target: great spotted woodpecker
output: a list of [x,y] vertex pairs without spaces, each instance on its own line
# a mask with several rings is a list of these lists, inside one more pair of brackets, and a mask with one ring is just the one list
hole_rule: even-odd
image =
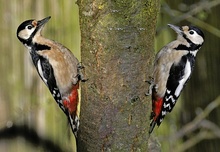
[[152,94],[152,108],[150,128],[149,133],[152,132],[156,124],[159,126],[167,113],[172,111],[181,92],[190,77],[194,67],[196,54],[203,44],[204,40],[204,35],[202,31],[196,27],[192,26],[185,26],[179,27],[174,25],[168,24],[168,26],[174,30],[177,34],[177,39],[171,42],[162,48],[157,54],[154,63],[154,67],[153,76],[151,77],[149,91],[147,94],[148,95]]
[[79,118],[78,114],[77,107],[79,101],[78,95],[79,81],[85,81],[82,75],[81,70],[83,68],[78,60],[71,52],[71,51],[62,45],[52,40],[45,38],[40,34],[44,26],[48,21],[52,17],[48,17],[41,20],[36,20],[34,19],[25,21],[21,23],[17,30],[17,36],[20,41],[27,47],[31,56],[33,63],[36,68],[39,75],[43,81],[49,89],[53,97],[59,106],[67,116],[73,133],[76,137],[79,125]]

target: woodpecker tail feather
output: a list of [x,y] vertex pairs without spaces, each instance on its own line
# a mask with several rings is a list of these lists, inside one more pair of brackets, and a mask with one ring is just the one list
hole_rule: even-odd
[[68,120],[72,131],[75,136],[76,138],[77,136],[77,132],[79,128],[79,119],[77,115],[71,114],[69,112],[68,116]]
[[155,120],[152,120],[150,124],[149,134],[151,134],[154,128],[157,123]]
[[79,83],[75,84],[77,85],[74,85],[70,94],[67,99],[63,101],[64,106],[68,111],[67,118],[68,116],[69,123],[71,127],[71,129],[75,136],[77,137],[77,132],[79,128],[79,117],[77,112],[77,108],[79,100],[78,95]]

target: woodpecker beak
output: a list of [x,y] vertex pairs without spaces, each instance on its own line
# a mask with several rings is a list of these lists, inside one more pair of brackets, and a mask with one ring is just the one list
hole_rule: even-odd
[[169,27],[173,29],[176,33],[182,35],[183,32],[181,27],[176,26],[171,24],[168,24]]
[[49,16],[41,20],[37,21],[37,27],[39,28],[43,26],[44,24],[48,22],[51,17],[52,16]]

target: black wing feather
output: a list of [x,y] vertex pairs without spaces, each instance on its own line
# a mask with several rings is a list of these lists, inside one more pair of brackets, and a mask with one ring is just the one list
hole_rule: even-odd
[[[177,99],[178,99],[179,95],[177,96],[175,96],[175,92],[177,88],[179,85],[179,81],[183,78],[184,74],[185,67],[187,59],[186,56],[183,56],[179,63],[177,65],[173,64],[171,67],[168,79],[167,84],[166,86],[167,90],[165,94],[164,99],[165,103],[163,104],[170,104],[170,108],[168,107],[165,108],[163,107],[165,111],[171,112],[175,104]],[[171,97],[167,102],[166,98],[170,96],[171,95],[172,95],[174,100],[176,101],[174,102],[173,103]]]
[[[62,103],[62,97],[60,92],[57,86],[56,80],[54,76],[53,68],[52,67],[47,59],[39,55],[32,51],[31,54],[32,59],[35,66],[37,70],[39,75],[44,82],[46,84],[50,91],[53,96],[53,97],[59,106],[63,111],[66,114],[68,114],[68,112],[64,107]],[[39,60],[40,60],[41,67],[43,74],[43,78],[39,72],[38,65],[37,65]],[[44,79],[46,79],[46,83],[45,81]]]
[[[181,81],[185,73],[185,68],[187,60],[190,62],[191,70],[192,71],[194,66],[195,58],[191,53],[186,54],[188,55],[183,56],[178,64],[174,64],[172,65],[170,70],[169,75],[166,86],[167,89],[163,100],[164,101],[162,109],[160,114],[158,118],[157,125],[159,126],[165,116],[167,112],[171,112],[176,103],[177,99],[178,99],[180,94],[179,93],[176,97],[175,92],[180,83],[180,79]],[[188,79],[185,83],[186,84],[189,79],[189,78]]]

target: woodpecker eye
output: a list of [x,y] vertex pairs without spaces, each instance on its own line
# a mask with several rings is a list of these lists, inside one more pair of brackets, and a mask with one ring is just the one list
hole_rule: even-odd
[[194,31],[190,31],[189,34],[193,35],[194,33]]
[[27,29],[31,30],[29,29],[32,29],[32,27],[33,26],[29,25],[28,24]]

